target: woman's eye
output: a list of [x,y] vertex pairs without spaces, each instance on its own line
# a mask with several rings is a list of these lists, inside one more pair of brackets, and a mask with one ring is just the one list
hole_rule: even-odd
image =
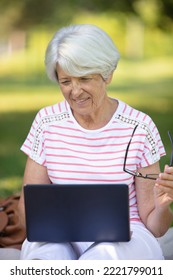
[[82,77],[81,80],[84,81],[89,81],[93,78],[89,77]]
[[67,85],[71,82],[69,80],[65,80],[61,82],[61,84],[66,85]]

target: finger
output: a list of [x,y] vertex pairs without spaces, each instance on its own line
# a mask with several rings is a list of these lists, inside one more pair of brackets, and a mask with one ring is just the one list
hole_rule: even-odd
[[161,179],[162,180],[166,180],[173,181],[173,167],[171,167],[167,165],[165,165],[164,170],[164,172],[159,174],[159,176],[158,180]]
[[159,178],[156,180],[155,186],[157,187],[161,187],[170,189],[172,192],[173,194],[173,180],[166,180],[168,179],[164,180],[163,178],[163,180]]
[[165,199],[170,202],[173,202],[173,189],[171,189],[171,188],[160,185],[158,185],[156,184],[154,188],[154,191],[157,196],[159,196],[163,197],[163,200],[165,200]]
[[165,173],[173,174],[173,167],[171,167],[167,165],[165,165],[164,170]]
[[162,183],[158,184],[160,183],[156,183],[154,187],[156,188],[154,189],[157,189],[159,191],[163,191],[165,193],[169,193],[173,195],[173,186],[171,187],[170,185],[162,184],[164,183],[160,184]]

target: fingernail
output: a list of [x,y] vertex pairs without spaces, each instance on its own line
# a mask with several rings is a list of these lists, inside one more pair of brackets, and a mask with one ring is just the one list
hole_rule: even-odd
[[169,173],[171,172],[171,168],[168,166],[167,165],[165,171]]

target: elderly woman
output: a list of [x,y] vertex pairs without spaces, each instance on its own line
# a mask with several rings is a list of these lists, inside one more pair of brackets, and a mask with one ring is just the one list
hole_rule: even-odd
[[[129,185],[130,221],[132,234],[130,242],[114,243],[102,243],[96,244],[89,242],[77,242],[60,244],[32,242],[25,241],[22,248],[21,259],[107,259],[163,259],[163,255],[156,238],[166,233],[173,219],[173,215],[170,209],[170,205],[173,201],[173,167],[165,166],[164,172],[160,174],[159,161],[165,152],[158,130],[149,116],[131,107],[120,100],[112,98],[107,95],[107,85],[110,84],[119,59],[119,53],[110,37],[101,29],[92,25],[73,25],[59,30],[50,42],[47,49],[45,63],[48,76],[58,84],[65,100],[57,104],[41,109],[37,114],[27,138],[22,147],[22,151],[28,155],[23,184],[73,183],[77,184],[116,183],[123,183]],[[20,204],[20,210],[24,220],[24,203],[22,194]]]

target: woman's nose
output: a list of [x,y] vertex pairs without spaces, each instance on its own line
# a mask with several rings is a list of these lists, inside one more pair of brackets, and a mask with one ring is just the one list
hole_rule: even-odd
[[76,81],[72,81],[72,93],[75,98],[79,96],[82,92],[82,90],[80,82],[75,80]]

